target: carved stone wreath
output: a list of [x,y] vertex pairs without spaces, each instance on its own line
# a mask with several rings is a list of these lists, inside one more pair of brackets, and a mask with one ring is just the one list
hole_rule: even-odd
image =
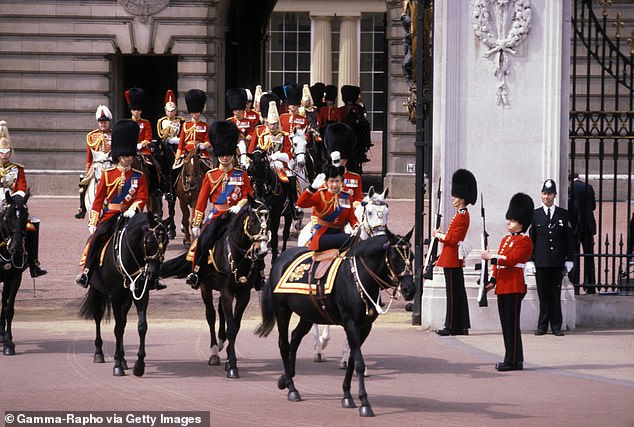
[[[498,105],[505,107],[510,105],[508,101],[508,93],[505,78],[508,73],[508,54],[515,56],[517,52],[516,48],[526,39],[530,28],[531,14],[530,0],[473,0],[473,23],[475,36],[490,49],[483,55],[488,58],[493,55],[495,62],[495,75],[500,81],[496,93]],[[510,23],[510,30],[506,30]]]
[[142,23],[144,23],[147,21],[148,17],[157,13],[163,9],[169,4],[169,0],[119,0],[125,10],[132,15],[139,16]]

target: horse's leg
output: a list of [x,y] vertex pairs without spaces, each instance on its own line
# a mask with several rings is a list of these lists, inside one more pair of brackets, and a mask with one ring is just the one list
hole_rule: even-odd
[[294,401],[300,401],[301,397],[298,391],[295,387],[292,374],[290,373],[295,370],[290,365],[290,346],[288,333],[290,320],[292,313],[290,310],[283,310],[279,309],[275,313],[276,320],[278,331],[278,345],[283,364],[284,372],[279,378],[277,384],[279,389],[282,390],[286,388],[288,389],[288,399]]
[[[282,250],[283,253],[286,249],[287,243],[289,239],[290,235],[290,229],[293,221],[292,216],[290,213],[284,217],[284,225],[282,239],[283,237]],[[294,206],[291,206],[291,209],[294,209]]]
[[189,224],[190,214],[190,210],[188,201],[183,198],[180,198],[179,202],[182,214],[181,226],[181,230],[184,234],[183,241],[183,245],[188,246],[191,242],[191,238]]
[[[105,360],[103,350],[103,342],[101,334],[101,323],[103,316],[103,310],[95,310],[94,314],[95,328],[96,334],[94,343],[95,345],[95,352],[93,358],[93,363],[105,363]],[[108,298],[106,295],[104,298]]]
[[5,273],[3,296],[3,312],[6,324],[4,335],[4,345],[3,354],[7,356],[15,355],[15,344],[13,343],[12,328],[12,322],[14,314],[14,306],[17,293],[21,283],[21,273],[14,272],[10,274]]
[[312,326],[311,322],[300,318],[300,319],[296,327],[291,334],[290,345],[288,349],[288,365],[286,370],[285,370],[286,384],[289,390],[287,396],[289,401],[300,401],[301,397],[294,385],[293,379],[295,375],[295,370],[297,350],[303,338],[310,330]]
[[203,283],[201,287],[201,294],[205,307],[205,313],[210,335],[210,341],[211,355],[208,361],[208,365],[212,366],[216,366],[220,365],[219,348],[216,337],[215,328],[216,313],[213,304],[213,299],[212,288]]
[[271,239],[270,243],[271,245],[272,259],[271,264],[275,261],[279,255],[278,243],[279,243],[278,231],[280,223],[281,215],[277,212],[275,212],[270,215],[271,235]]
[[226,320],[220,299],[218,302],[218,314],[219,318],[218,337],[218,348],[221,352],[227,340]]
[[[145,349],[145,340],[148,328],[147,323],[147,310],[149,298],[149,292],[146,291],[142,299],[134,302],[136,307],[138,318],[138,322],[137,326],[139,337],[139,349],[137,355],[137,359],[133,370],[133,374],[138,377],[143,376],[145,371],[145,358],[146,354]],[[127,318],[127,311],[126,316]]]
[[125,371],[127,363],[125,363],[123,343],[123,337],[127,320],[127,314],[131,305],[131,301],[126,301],[126,298],[121,296],[112,297],[112,307],[115,320],[114,332],[115,334],[115,351],[114,358],[115,364],[113,370],[113,376],[126,376]]
[[0,343],[4,343],[4,339],[6,330],[6,321],[5,308],[7,303],[8,295],[8,287],[5,285],[3,288],[2,297],[2,301],[0,309]]
[[176,234],[175,219],[174,221],[175,215],[175,206],[176,202],[173,195],[171,198],[167,200],[168,210],[168,217],[166,223],[167,228],[168,232],[168,239],[174,239]]
[[350,348],[351,353],[347,370],[344,378],[343,387],[344,396],[342,400],[342,407],[347,408],[351,408],[355,407],[350,391],[352,375],[355,371],[359,382],[359,397],[361,404],[359,411],[361,417],[372,417],[374,414],[368,399],[365,387],[365,363],[361,351],[361,346],[369,334],[372,324],[368,323],[359,329],[351,320],[343,325],[344,327]]
[[[221,294],[222,308],[226,319],[227,331],[227,362],[226,366],[227,370],[227,378],[235,379],[239,378],[239,372],[237,366],[237,360],[235,352],[235,342],[240,328],[240,324],[242,316],[250,299],[250,289],[246,292],[241,292],[237,295],[233,295],[228,288],[229,285],[224,278],[225,282],[221,287]],[[232,301],[236,298],[235,311],[232,310]]]

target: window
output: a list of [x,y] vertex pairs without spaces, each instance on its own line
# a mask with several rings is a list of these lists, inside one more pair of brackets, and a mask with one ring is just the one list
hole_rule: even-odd
[[288,83],[297,83],[300,87],[304,84],[310,84],[310,58],[311,23],[308,13],[298,13],[274,12],[271,17],[269,29],[269,49],[268,53],[267,90]]
[[360,52],[360,81],[362,96],[368,115],[372,130],[383,130],[386,117],[386,54],[385,13],[363,13],[361,17]]

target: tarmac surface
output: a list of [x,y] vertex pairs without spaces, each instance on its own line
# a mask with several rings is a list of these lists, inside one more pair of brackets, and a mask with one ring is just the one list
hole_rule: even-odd
[[[338,327],[332,330],[325,363],[313,363],[312,337],[307,336],[299,349],[295,381],[304,401],[295,403],[287,402],[286,391],[277,390],[276,381],[282,370],[275,329],[267,339],[259,338],[252,333],[259,321],[259,302],[254,292],[236,344],[241,379],[227,380],[223,366],[208,366],[209,335],[199,294],[180,280],[166,280],[169,289],[151,294],[148,321],[146,371],[144,377],[113,377],[114,321],[103,326],[105,364],[93,364],[94,323],[78,319],[77,312],[85,291],[74,284],[79,258],[88,234],[85,220],[73,219],[77,200],[66,198],[32,198],[29,203],[30,214],[42,219],[40,259],[50,274],[36,280],[35,297],[32,279],[25,273],[16,305],[14,331],[17,356],[0,356],[1,391],[0,411],[108,411],[116,413],[158,411],[206,411],[213,426],[330,426],[334,425],[441,426],[544,426],[634,426],[634,329],[578,329],[562,337],[533,335],[531,330],[523,331],[525,370],[501,373],[494,369],[495,362],[503,359],[502,333],[471,332],[470,336],[442,337],[411,323],[411,314],[404,311],[404,301],[396,301],[389,312],[378,319],[362,350],[369,370],[365,385],[376,417],[360,418],[358,409],[341,409],[343,371],[337,367],[344,334]],[[414,201],[390,200],[390,222],[392,230],[402,235],[413,226]],[[138,340],[134,310],[130,313],[126,336],[126,357],[131,367],[136,357]],[[184,250],[179,240],[171,241],[166,258],[172,258]],[[357,381],[355,377],[351,387],[357,404]]]

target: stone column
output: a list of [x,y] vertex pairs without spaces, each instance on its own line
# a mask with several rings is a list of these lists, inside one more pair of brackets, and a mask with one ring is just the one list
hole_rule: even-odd
[[[359,86],[359,77],[360,73],[359,62],[359,32],[360,16],[342,16],[340,23],[339,63],[338,74],[338,85],[340,89],[344,85],[350,85]],[[340,94],[338,97],[339,105],[343,105]]]
[[332,84],[332,71],[331,26],[331,21],[332,17],[328,16],[311,16],[312,30],[312,51],[311,74],[310,82],[313,84],[320,82],[327,84]]

